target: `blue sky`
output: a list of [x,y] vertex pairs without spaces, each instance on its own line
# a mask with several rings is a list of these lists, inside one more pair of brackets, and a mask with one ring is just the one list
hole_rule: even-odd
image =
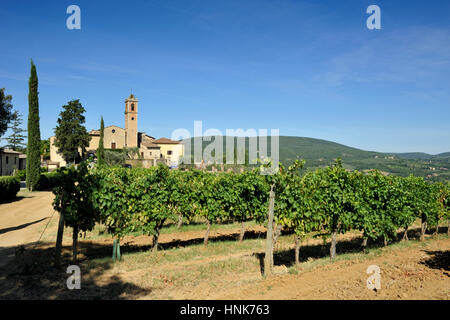
[[[0,86],[13,96],[13,106],[27,118],[28,102],[28,81],[31,57],[38,67],[41,136],[45,139],[52,135],[61,107],[72,99],[79,99],[86,109],[86,129],[97,129],[102,114],[106,125],[124,126],[124,100],[132,90],[139,100],[139,130],[156,137],[170,137],[174,129],[185,128],[193,132],[193,120],[202,120],[204,129],[279,129],[281,135],[314,137],[333,141],[362,149],[386,152],[406,152],[421,151],[435,154],[450,151],[450,6],[450,1],[381,1],[377,0],[313,1],[214,0],[208,1],[175,0],[151,1],[47,1],[2,0],[0,23],[3,44],[0,53]],[[81,9],[81,30],[67,30],[66,25],[66,7],[76,3]],[[366,28],[367,8],[371,3],[381,7],[381,30],[370,30]]]

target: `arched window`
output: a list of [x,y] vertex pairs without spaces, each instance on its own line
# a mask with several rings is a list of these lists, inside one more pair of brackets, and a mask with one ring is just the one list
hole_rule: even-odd
[[131,106],[131,111],[134,111],[134,103],[132,103]]

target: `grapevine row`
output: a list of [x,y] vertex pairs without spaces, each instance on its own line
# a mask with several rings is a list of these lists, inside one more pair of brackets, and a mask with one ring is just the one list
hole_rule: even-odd
[[119,168],[101,167],[89,170],[85,164],[60,171],[58,186],[54,191],[55,195],[54,208],[63,213],[65,224],[74,228],[74,258],[76,258],[76,243],[79,232],[91,230],[96,223],[102,223],[118,243],[124,235],[137,231],[153,236],[153,250],[157,250],[159,234],[166,221],[183,219],[188,222],[201,217],[207,222],[204,244],[207,244],[211,224],[231,221],[243,223],[252,220],[263,225],[267,220],[269,192],[272,187],[275,192],[274,217],[276,225],[295,232],[296,243],[296,263],[301,242],[313,232],[331,236],[330,257],[336,256],[336,236],[356,229],[363,233],[363,251],[369,240],[383,239],[386,244],[395,238],[398,229],[403,229],[406,240],[408,228],[419,218],[422,222],[422,238],[428,226],[437,226],[441,220],[450,220],[450,184],[436,183],[432,184],[412,175],[408,177],[386,176],[377,171],[366,174],[356,171],[348,172],[338,160],[334,165],[301,174],[304,161],[297,161],[287,169],[280,165],[279,173],[272,175],[261,175],[258,169],[241,173],[171,170],[162,165],[148,169],[138,168]]

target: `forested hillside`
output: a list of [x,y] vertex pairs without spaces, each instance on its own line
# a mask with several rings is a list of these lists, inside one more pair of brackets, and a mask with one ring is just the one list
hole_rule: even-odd
[[[279,136],[280,156],[280,161],[284,164],[288,165],[297,159],[305,159],[306,163],[305,168],[310,169],[327,166],[331,164],[336,158],[341,158],[343,163],[344,167],[350,170],[358,170],[362,171],[376,169],[386,173],[403,176],[407,176],[410,174],[423,177],[430,181],[450,181],[450,152],[433,155],[419,152],[415,153],[387,153],[367,151],[324,140],[305,137]],[[270,156],[271,145],[270,139],[267,139],[268,151]],[[246,152],[248,155],[248,138],[246,138]],[[212,142],[203,142],[204,147]],[[225,151],[226,137],[223,137]],[[191,146],[193,149],[193,140],[191,139]]]

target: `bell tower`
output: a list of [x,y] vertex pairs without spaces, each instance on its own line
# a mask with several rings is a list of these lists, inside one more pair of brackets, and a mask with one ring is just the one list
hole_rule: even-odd
[[125,100],[125,143],[126,147],[131,148],[138,146],[138,136],[137,125],[138,105],[138,101],[133,94],[129,94],[131,95]]

